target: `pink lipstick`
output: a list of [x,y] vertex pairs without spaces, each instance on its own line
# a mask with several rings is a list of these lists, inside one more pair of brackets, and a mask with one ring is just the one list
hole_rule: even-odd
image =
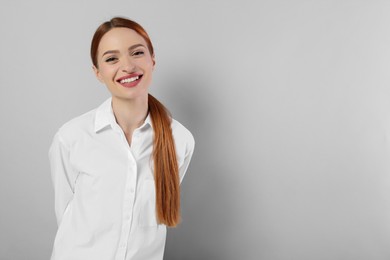
[[116,80],[116,81],[124,87],[128,88],[135,87],[140,82],[143,75],[144,74],[137,73],[133,73],[128,75],[127,75]]

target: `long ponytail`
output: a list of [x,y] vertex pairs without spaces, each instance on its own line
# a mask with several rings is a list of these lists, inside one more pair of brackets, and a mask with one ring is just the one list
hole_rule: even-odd
[[179,172],[174,140],[173,138],[171,126],[171,117],[167,109],[155,98],[150,93],[148,97],[149,109],[154,131],[153,148],[154,171],[156,191],[156,210],[158,222],[170,226],[176,226],[180,221],[180,189]]

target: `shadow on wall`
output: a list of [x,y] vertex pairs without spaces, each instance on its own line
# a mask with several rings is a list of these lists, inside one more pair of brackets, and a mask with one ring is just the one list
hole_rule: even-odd
[[[229,169],[224,156],[227,151],[221,151],[220,140],[228,139],[224,134],[224,129],[217,128],[221,125],[218,121],[222,118],[217,114],[224,110],[220,107],[221,93],[217,93],[217,89],[210,84],[213,80],[203,77],[194,77],[194,75],[208,75],[202,70],[194,68],[186,72],[181,71],[180,75],[166,81],[172,84],[163,88],[168,90],[166,101],[171,104],[170,109],[175,118],[188,128],[194,136],[196,142],[195,151],[189,168],[182,184],[182,223],[178,229],[168,229],[167,243],[165,253],[165,259],[184,259],[189,260],[194,259],[229,259],[226,248],[229,243],[226,239],[232,236],[229,227],[233,226],[232,211],[234,207],[231,189],[228,184],[228,176],[234,176],[234,169]],[[176,72],[169,75],[177,75]]]

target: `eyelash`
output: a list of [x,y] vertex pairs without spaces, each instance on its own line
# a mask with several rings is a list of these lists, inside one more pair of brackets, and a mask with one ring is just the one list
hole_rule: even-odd
[[144,51],[139,50],[134,52],[133,51],[132,55],[137,56],[143,55],[144,53]]
[[115,57],[110,57],[105,60],[107,62],[112,62],[118,58]]
[[[132,56],[140,56],[144,54],[144,51],[139,50],[134,52],[133,51]],[[115,57],[110,57],[105,60],[107,63],[111,63],[117,60],[117,58]]]

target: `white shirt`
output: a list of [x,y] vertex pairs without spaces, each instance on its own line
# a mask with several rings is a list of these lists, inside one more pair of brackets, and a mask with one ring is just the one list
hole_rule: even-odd
[[[152,154],[153,130],[149,114],[143,125],[133,132],[131,146],[129,146],[122,129],[116,122],[111,105],[112,99],[110,98],[99,107],[68,122],[61,127],[54,137],[49,153],[52,178],[55,194],[55,210],[58,226],[51,259],[56,260],[146,260],[163,259],[166,236],[166,225],[157,224],[155,206],[155,192]],[[181,182],[187,169],[194,150],[194,140],[192,134],[176,120],[172,120],[172,131],[175,142]]]

